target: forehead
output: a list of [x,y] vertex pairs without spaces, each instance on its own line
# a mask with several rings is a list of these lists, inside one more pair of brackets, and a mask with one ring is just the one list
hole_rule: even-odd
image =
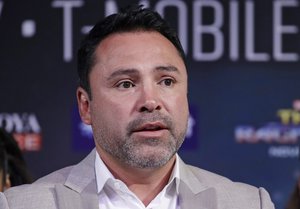
[[109,35],[102,40],[97,47],[98,48],[103,48],[110,47],[117,41],[125,41],[127,40],[132,42],[132,44],[136,45],[140,43],[142,41],[144,45],[148,43],[144,41],[154,41],[158,43],[163,43],[167,45],[175,50],[180,54],[179,52],[173,43],[168,39],[157,31],[137,30],[136,31],[122,32],[117,32]]
[[169,40],[159,33],[154,31],[135,31],[133,32],[126,32],[118,33],[110,35],[100,42],[95,51],[95,64],[99,63],[108,64],[116,64],[116,66],[118,62],[138,62],[147,61],[147,59],[151,59],[152,62],[172,62],[167,64],[182,66],[185,70],[184,62],[177,49]]

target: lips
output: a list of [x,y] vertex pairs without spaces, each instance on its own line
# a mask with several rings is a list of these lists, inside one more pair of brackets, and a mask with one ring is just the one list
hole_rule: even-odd
[[167,129],[169,128],[164,124],[160,122],[154,122],[152,123],[147,123],[140,126],[134,129],[133,132],[143,132],[148,131],[146,132],[151,131],[149,132],[154,131],[158,131],[162,130]]

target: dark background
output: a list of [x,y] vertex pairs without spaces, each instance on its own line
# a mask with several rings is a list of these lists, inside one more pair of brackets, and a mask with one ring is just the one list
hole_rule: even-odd
[[[156,10],[162,5],[165,17],[175,29],[179,30],[178,22],[184,21],[181,26],[186,42],[187,63],[189,74],[189,96],[192,117],[195,121],[192,131],[192,136],[187,139],[179,154],[187,162],[238,181],[264,187],[268,190],[277,208],[284,208],[300,174],[299,159],[300,119],[299,103],[300,99],[300,30],[300,10],[299,1],[273,1],[269,0],[259,1],[209,1],[221,9],[221,13],[212,6],[207,6],[200,10],[199,5],[206,1],[162,1],[140,1]],[[81,0],[49,1],[30,0],[26,1],[8,0],[0,0],[0,87],[1,91],[0,108],[0,126],[15,134],[20,134],[27,137],[24,154],[31,172],[36,179],[62,167],[76,163],[84,157],[92,148],[92,141],[80,136],[78,128],[79,122],[77,115],[75,93],[77,84],[76,65],[76,50],[83,35],[82,30],[83,26],[92,25],[109,13],[107,5],[125,6],[124,1],[85,1]],[[214,60],[206,60],[193,55],[200,47],[206,54],[215,50],[215,37],[210,33],[202,35],[196,32],[195,22],[202,18],[204,25],[212,25],[219,16],[222,21],[219,31],[223,38],[223,52]],[[274,12],[275,2],[290,2],[282,8],[281,25],[294,26],[294,32],[282,34],[282,54],[292,53],[296,56],[293,61],[288,58],[279,61],[273,54],[279,43],[274,41],[274,23],[279,14]],[[254,53],[263,53],[270,57],[266,60],[251,59],[247,52],[248,35],[252,33],[244,28],[251,28],[251,24],[247,22],[246,13],[253,4]],[[237,129],[242,126],[252,128],[253,132],[260,136],[258,141],[239,143],[235,134]],[[230,27],[236,27],[238,32],[238,57],[235,61],[229,54],[232,49]],[[22,29],[27,20],[31,20],[35,25],[35,30],[29,29],[32,33],[26,38]],[[42,138],[37,150],[33,150],[30,141],[31,133]],[[65,59],[63,45],[68,39],[72,45],[70,58]],[[290,114],[288,122],[282,121],[277,112],[284,109]],[[235,13],[230,7],[237,5],[238,16],[232,25],[229,18]],[[36,118],[40,131],[33,129],[28,115]],[[266,136],[262,128],[279,132],[279,136]],[[289,132],[293,134],[294,142],[282,141]],[[69,24],[64,24],[64,15],[67,15],[67,10],[71,12]],[[65,28],[71,26],[71,34],[64,40]],[[202,48],[194,39],[203,40]],[[19,117],[22,127],[18,126],[15,117]],[[55,7],[55,4],[62,4],[62,7]],[[126,1],[126,4],[130,2],[138,3],[138,1]],[[186,11],[186,20],[183,16]]]

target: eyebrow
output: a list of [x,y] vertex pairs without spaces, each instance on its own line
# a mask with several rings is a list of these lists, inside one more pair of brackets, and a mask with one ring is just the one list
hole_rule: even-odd
[[111,80],[116,77],[123,75],[131,75],[131,76],[139,74],[138,70],[134,69],[119,69],[113,72],[113,73],[109,75],[107,79],[110,80]]
[[[120,76],[125,75],[135,76],[139,74],[139,71],[136,69],[132,68],[130,69],[119,69],[115,71],[110,75],[109,75],[107,79],[110,80],[111,80],[116,77]],[[174,72],[179,73],[179,71],[177,67],[171,65],[169,66],[158,66],[154,68],[154,71],[159,71],[164,72],[162,71],[170,72]]]
[[174,72],[179,73],[179,71],[177,67],[171,65],[169,66],[158,66],[154,69],[160,71]]

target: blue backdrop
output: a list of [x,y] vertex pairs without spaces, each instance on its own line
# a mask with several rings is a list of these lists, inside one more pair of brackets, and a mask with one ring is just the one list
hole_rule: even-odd
[[[283,209],[293,189],[300,172],[299,161],[300,121],[300,6],[298,0],[192,0],[126,1],[127,2],[141,3],[156,10],[163,15],[178,32],[186,52],[189,75],[189,96],[191,111],[188,135],[180,153],[181,157],[187,162],[238,181],[265,187],[270,193],[277,208]],[[9,0],[0,0],[0,87],[1,91],[0,114],[0,126],[13,133],[22,148],[29,167],[34,177],[38,178],[55,170],[77,162],[85,156],[94,146],[90,127],[83,125],[79,120],[75,99],[76,81],[76,50],[82,37],[96,21],[124,6],[124,1],[118,0],[93,1],[81,0],[50,0],[46,1],[32,0],[25,1]]]

